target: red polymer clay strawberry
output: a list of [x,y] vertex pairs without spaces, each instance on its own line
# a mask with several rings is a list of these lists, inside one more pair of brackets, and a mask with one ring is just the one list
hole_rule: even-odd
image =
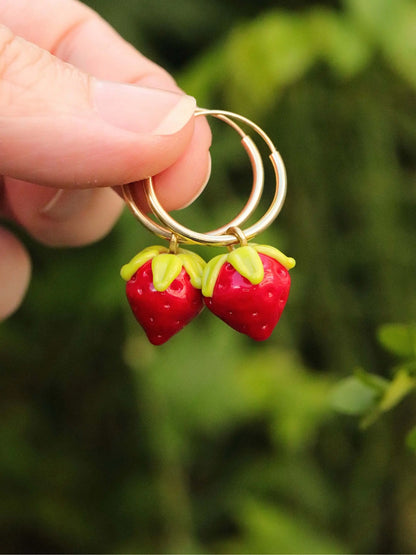
[[204,271],[202,291],[206,306],[216,315],[236,330],[247,335],[256,340],[261,341],[267,339],[271,334],[281,315],[287,300],[290,288],[290,278],[288,270],[295,266],[294,258],[289,258],[273,247],[260,245],[249,245],[237,248],[229,253],[217,256],[208,263]]
[[202,273],[205,265],[204,260],[194,253],[180,248],[177,254],[171,254],[167,248],[160,246],[153,246],[143,250],[121,269],[121,277],[127,281],[126,288],[126,294],[132,310],[137,320],[143,328],[150,342],[155,345],[163,344],[199,314],[203,307],[201,288]]

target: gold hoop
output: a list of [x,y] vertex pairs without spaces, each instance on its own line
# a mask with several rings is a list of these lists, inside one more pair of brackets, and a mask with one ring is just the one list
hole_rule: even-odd
[[215,246],[226,246],[238,242],[237,236],[226,232],[231,228],[237,227],[249,218],[257,206],[263,190],[264,172],[262,161],[257,148],[252,140],[239,126],[234,120],[235,119],[252,128],[264,141],[270,150],[269,157],[273,166],[276,182],[274,198],[265,214],[254,224],[241,232],[249,240],[265,230],[274,220],[280,212],[285,200],[287,184],[285,167],[282,159],[271,140],[261,128],[247,118],[231,112],[219,110],[196,109],[195,116],[212,116],[225,122],[237,131],[242,138],[241,142],[249,155],[253,170],[253,187],[249,200],[241,212],[230,222],[218,229],[207,233],[199,233],[184,226],[171,217],[163,208],[156,196],[151,176],[142,181],[147,199],[152,212],[158,219],[160,223],[154,221],[137,207],[132,194],[132,184],[124,185],[120,188],[125,200],[133,214],[144,226],[157,235],[170,240],[173,232],[177,237],[178,242],[190,244],[203,244]]
[[[264,170],[261,156],[253,140],[233,121],[225,118],[226,122],[237,131],[241,138],[241,142],[249,157],[251,163],[253,174],[253,181],[251,193],[247,203],[241,212],[229,223],[215,230],[207,232],[208,235],[221,235],[225,233],[229,227],[238,226],[246,221],[252,214],[258,205],[263,191],[264,181]],[[132,188],[135,184],[131,183],[122,186],[121,190],[124,198],[134,216],[146,227],[155,234],[166,239],[170,239],[172,232],[169,226],[165,227],[152,219],[138,208],[133,198],[133,192]],[[153,188],[153,182],[151,177],[139,182],[143,185],[147,198],[148,194],[146,184],[150,183]],[[178,235],[178,241],[185,243],[193,243],[193,241]],[[164,209],[160,206],[162,212],[168,216]],[[191,234],[192,230],[183,227]],[[200,115],[197,110],[195,116]],[[155,193],[153,197],[157,200]]]

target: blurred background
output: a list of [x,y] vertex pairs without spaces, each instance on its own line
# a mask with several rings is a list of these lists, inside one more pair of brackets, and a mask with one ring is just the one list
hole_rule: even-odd
[[[403,553],[416,551],[415,405],[412,395],[416,368],[415,293],[416,169],[416,3],[412,0],[218,0],[88,0],[93,7],[142,52],[167,68],[201,106],[236,111],[259,123],[275,141],[287,167],[289,188],[286,204],[276,223],[259,238],[297,259],[289,302],[270,341],[255,344],[206,312],[163,347],[149,345],[126,303],[118,268],[155,239],[126,212],[108,239],[85,249],[50,250],[22,235],[34,261],[33,283],[21,310],[0,326],[0,548],[2,552],[146,553]],[[251,181],[249,164],[236,136],[221,124],[213,127],[213,178],[201,199],[176,217],[202,231],[230,220],[245,202]],[[207,248],[196,250],[208,259],[218,252]]]

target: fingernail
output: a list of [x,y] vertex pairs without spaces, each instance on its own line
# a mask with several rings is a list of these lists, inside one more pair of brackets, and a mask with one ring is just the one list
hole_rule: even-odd
[[205,188],[210,178],[211,174],[212,165],[212,161],[210,153],[208,153],[207,173],[203,182],[203,183],[196,193],[192,198],[183,208],[185,208],[191,205],[200,195]]
[[178,132],[190,119],[193,115],[196,107],[196,102],[193,97],[163,90],[133,85],[95,80],[92,86],[93,101],[96,111],[102,119],[116,127],[137,133],[149,133],[155,135],[169,135]]
[[92,199],[93,189],[69,190],[59,189],[52,197],[44,207],[40,210],[40,214],[56,221],[62,221],[70,219],[72,216],[81,212],[88,207]]

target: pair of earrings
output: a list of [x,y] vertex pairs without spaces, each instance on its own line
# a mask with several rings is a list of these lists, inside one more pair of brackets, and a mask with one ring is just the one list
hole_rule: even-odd
[[[265,340],[270,336],[284,309],[290,290],[290,279],[289,270],[295,266],[295,261],[274,247],[249,243],[251,239],[268,227],[278,215],[284,203],[286,192],[286,171],[280,155],[269,138],[260,127],[241,115],[220,110],[197,109],[194,116],[213,116],[229,125],[240,135],[242,145],[249,157],[253,171],[253,184],[251,194],[244,208],[232,221],[218,229],[205,233],[196,232],[175,221],[163,208],[156,197],[151,176],[142,182],[150,208],[158,222],[140,210],[133,199],[132,184],[124,185],[121,190],[125,200],[135,217],[148,229],[158,236],[169,241],[169,246],[152,246],[144,249],[121,268],[121,276],[126,282],[126,295],[134,315],[143,328],[150,342],[155,345],[163,344],[184,327],[201,312],[204,306],[237,331],[259,341]],[[269,158],[273,166],[276,181],[274,198],[264,215],[254,224],[243,231],[239,226],[249,218],[256,208],[263,192],[264,174],[262,159],[254,142],[236,122],[242,123],[256,132],[264,141],[270,150]],[[228,247],[229,252],[215,257],[207,263],[196,253],[179,247],[181,243]]]

